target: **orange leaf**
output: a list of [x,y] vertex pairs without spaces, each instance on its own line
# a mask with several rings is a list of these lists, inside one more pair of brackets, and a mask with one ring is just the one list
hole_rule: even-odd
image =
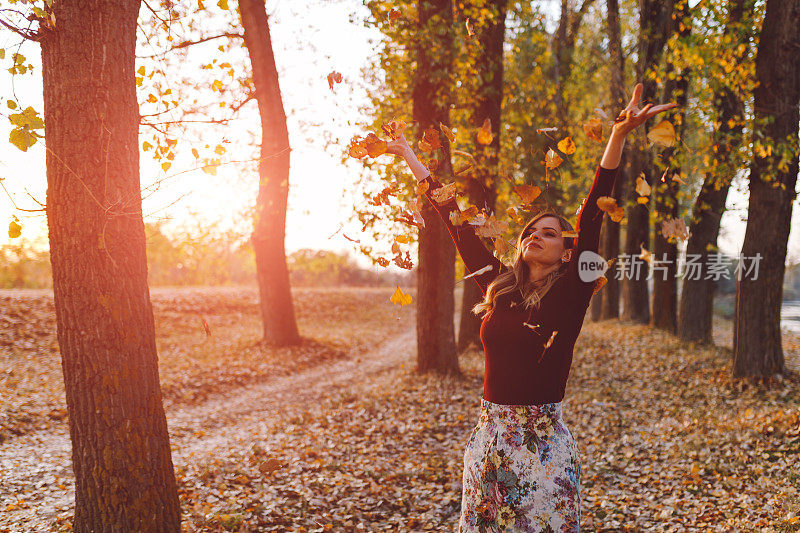
[[575,145],[571,137],[567,137],[560,141],[557,145],[558,149],[562,152],[568,155],[573,154],[576,150]]
[[341,73],[334,71],[333,71],[327,75],[327,80],[329,84],[330,89],[333,90],[334,83],[339,83],[342,81],[342,77]]
[[586,134],[589,138],[598,142],[602,142],[602,123],[600,119],[596,118],[591,118],[583,127]]
[[524,204],[527,204],[533,201],[541,194],[541,190],[538,186],[526,185],[519,185],[513,187],[513,192],[519,196]]
[[486,145],[491,144],[493,139],[493,135],[491,129],[491,120],[487,117],[477,134],[477,142],[481,144]]
[[440,129],[444,135],[448,138],[448,139],[452,144],[455,140],[455,136],[452,131],[449,127],[441,123],[440,124]]

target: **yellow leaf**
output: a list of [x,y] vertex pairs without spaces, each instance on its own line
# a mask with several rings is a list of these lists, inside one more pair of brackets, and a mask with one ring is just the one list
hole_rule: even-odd
[[12,239],[20,237],[22,228],[15,216],[9,224],[8,231],[8,236]]
[[440,205],[446,203],[455,197],[456,189],[456,185],[454,181],[448,184],[431,191],[431,194],[434,200]]
[[137,69],[137,74],[144,76],[146,72],[144,66],[140,66],[138,70]]
[[651,188],[645,179],[640,176],[637,177],[635,189],[637,193],[642,196],[649,196],[651,193]]
[[418,146],[420,150],[427,153],[432,151],[432,148],[430,144],[424,140],[419,140],[418,142]]
[[391,303],[401,305],[401,306],[410,304],[412,301],[412,295],[403,293],[398,285],[396,290],[393,294],[390,299]]
[[675,145],[675,131],[673,126],[669,121],[664,120],[652,128],[650,130],[647,135],[648,139],[652,142],[664,147],[671,147]]
[[164,171],[166,171],[171,167],[171,163],[169,162],[163,162],[161,166]]
[[563,161],[557,153],[553,150],[549,149],[545,157],[545,164],[548,169],[553,169],[558,167]]
[[641,196],[637,198],[637,203],[641,204],[645,204],[648,203],[649,199],[650,198],[646,197]]
[[148,151],[148,150],[153,148],[153,145],[150,143],[146,141],[145,141],[142,146],[143,151]]
[[493,139],[493,135],[491,131],[491,122],[488,117],[484,122],[477,134],[477,142],[481,144],[486,145],[491,144]]
[[541,194],[541,190],[538,186],[526,185],[518,185],[513,188],[513,192],[519,196],[524,204],[527,204],[533,201]]
[[229,8],[227,0],[219,0],[217,4],[220,8],[227,11]]
[[572,137],[568,137],[558,142],[557,146],[559,150],[568,155],[573,154],[576,150],[575,144],[571,138]]

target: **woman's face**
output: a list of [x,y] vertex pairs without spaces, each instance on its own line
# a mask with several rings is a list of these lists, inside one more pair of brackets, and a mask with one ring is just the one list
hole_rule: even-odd
[[568,261],[571,256],[571,250],[565,248],[560,225],[556,217],[544,216],[525,229],[521,241],[522,259],[533,269],[557,267],[562,260]]

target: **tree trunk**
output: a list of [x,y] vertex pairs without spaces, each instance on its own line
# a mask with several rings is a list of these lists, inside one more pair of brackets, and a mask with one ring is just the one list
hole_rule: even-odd
[[[503,92],[503,50],[507,0],[491,0],[487,5],[482,4],[481,9],[489,11],[475,27],[477,49],[473,55],[477,86],[473,99],[475,103],[472,115],[473,126],[480,126],[486,118],[491,120],[493,139],[491,145],[484,145],[476,142],[473,147],[473,153],[477,163],[467,184],[467,191],[470,203],[489,212],[494,212],[497,198],[497,185],[496,180],[499,173],[500,129]],[[480,331],[481,320],[472,311],[472,307],[484,298],[476,282],[469,282],[464,285],[458,333],[458,351],[464,351],[471,343],[481,348]]]
[[[612,102],[609,109],[609,116],[616,116],[626,105],[624,72],[625,68],[625,61],[622,51],[618,0],[607,0],[607,22],[609,42],[610,70],[611,74],[610,91]],[[608,280],[604,288],[592,298],[592,320],[619,318],[620,286],[617,273],[618,261],[614,262],[605,275]],[[621,228],[619,223],[612,221],[608,215],[604,214],[603,226],[601,231],[600,252],[605,259],[617,258],[620,252],[620,238]],[[625,195],[629,178],[627,166],[627,148],[623,153],[612,194],[620,206]]]
[[75,478],[75,531],[180,531],[180,509],[158,376],[154,321],[149,295],[139,175],[138,114],[135,80],[135,49],[139,0],[54,2],[55,29],[45,31],[41,39],[47,175],[47,211],[57,331],[62,360]]
[[[676,156],[676,148],[672,147],[665,150],[661,158],[667,163],[667,170],[663,181],[656,178],[651,196],[655,213],[654,260],[660,267],[654,271],[653,282],[653,304],[652,325],[663,330],[674,333],[677,321],[677,270],[678,252],[676,239],[668,240],[661,233],[661,222],[678,218],[679,210],[679,182],[670,178],[675,175],[680,176],[680,162]],[[689,73],[688,69],[681,69],[672,80],[669,75],[674,69],[671,60],[667,66],[667,79],[664,89],[663,102],[675,101],[679,107],[672,113],[672,119],[676,132],[676,143],[680,143],[683,136],[685,117],[684,111],[687,103],[689,86],[688,79]],[[684,41],[690,34],[691,24],[688,0],[677,0],[675,6],[675,15],[669,33]]]
[[[654,172],[649,153],[644,148],[641,134],[647,131],[636,135],[632,141],[630,151],[630,175],[631,184],[629,197],[630,205],[627,210],[628,219],[625,246],[625,252],[630,262],[629,271],[624,278],[623,295],[623,318],[642,323],[650,323],[650,316],[648,279],[648,264],[638,257],[642,248],[650,249],[650,229],[649,210],[645,205],[636,203],[637,194],[633,185],[640,175],[652,186]],[[640,28],[638,49],[637,78],[643,83],[642,102],[653,102],[658,98],[657,86],[654,80],[645,74],[659,63],[662,55],[673,10],[672,0],[662,2],[654,0],[640,0]]]
[[[725,80],[719,80],[715,92],[714,103],[720,126],[714,133],[713,145],[717,148],[713,155],[711,169],[706,175],[694,205],[686,256],[699,264],[689,270],[683,280],[677,323],[677,336],[684,340],[708,344],[712,343],[712,328],[714,281],[710,278],[706,279],[709,254],[717,251],[716,244],[732,178],[739,169],[737,162],[731,162],[741,143],[745,109],[742,99],[726,85]],[[731,3],[725,33],[733,37],[732,49],[737,49],[741,43],[747,47],[750,35],[746,28],[739,28],[746,8],[748,14],[752,9],[752,0],[738,0]],[[746,48],[737,54],[739,63],[748,53]]]
[[[419,256],[417,310],[417,371],[423,373],[459,374],[454,326],[455,247],[445,226],[430,203],[424,202],[421,212],[427,225],[419,231]],[[453,23],[452,4],[450,0],[420,0],[418,4],[419,28],[417,46],[415,50],[416,62],[412,92],[413,118],[418,125],[420,134],[429,127],[439,129],[439,123],[449,125],[449,106],[451,99],[453,48]],[[436,174],[450,178],[452,174],[449,145],[444,142],[443,157]]]
[[264,342],[278,346],[298,344],[300,340],[294,312],[285,251],[285,229],[290,161],[290,150],[287,127],[264,0],[240,0],[240,9],[245,44],[249,54],[262,129],[261,156],[259,164],[259,187],[252,238],[255,254],[263,328]]
[[570,131],[569,108],[569,101],[564,96],[566,84],[569,79],[572,70],[575,45],[582,20],[595,0],[584,0],[579,9],[575,11],[571,8],[569,0],[561,0],[561,12],[558,26],[555,31],[552,42],[553,58],[552,76],[555,86],[554,99],[557,121],[562,134],[568,135]]
[[[742,271],[737,286],[733,364],[734,377],[764,377],[786,371],[781,342],[780,313],[787,246],[797,175],[799,170],[797,148],[800,95],[800,39],[800,0],[768,0],[764,22],[761,30],[756,61],[756,75],[758,86],[754,92],[754,152],[750,170],[748,220],[742,251],[746,268],[755,263],[756,253],[761,255],[757,273]],[[772,147],[772,153],[762,152],[758,147]]]

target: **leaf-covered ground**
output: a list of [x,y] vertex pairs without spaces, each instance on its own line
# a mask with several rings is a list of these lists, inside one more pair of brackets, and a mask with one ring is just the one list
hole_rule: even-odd
[[[477,421],[483,369],[482,355],[475,350],[461,356],[462,378],[414,376],[413,316],[404,314],[405,329],[395,321],[386,330],[397,340],[360,354],[330,363],[344,371],[316,374],[314,367],[275,379],[269,398],[282,388],[287,396],[267,408],[240,417],[232,404],[230,428],[216,427],[214,439],[182,433],[172,439],[179,483],[185,531],[454,531],[460,508],[462,456],[467,437]],[[565,421],[578,442],[582,464],[583,530],[595,531],[800,531],[800,384],[792,374],[766,388],[730,380],[730,350],[681,344],[674,337],[645,326],[611,322],[585,325],[578,343],[564,405]],[[53,530],[69,530],[71,507],[67,504],[48,524]],[[795,365],[797,352],[787,354]],[[798,346],[794,337],[784,344]],[[349,318],[364,319],[357,311]]]
[[[359,351],[375,346],[402,316],[405,321],[414,311],[389,304],[392,289],[325,289],[297,288],[293,290],[296,318],[305,343],[299,347],[277,349],[259,344],[261,331],[257,289],[252,287],[151,289],[155,317],[161,385],[166,405],[196,402],[237,387],[302,369],[325,360],[345,357],[350,350]],[[48,291],[0,291],[0,411],[0,444],[12,436],[48,428],[65,420],[66,413],[60,355],[57,341],[52,293]],[[211,335],[207,336],[203,321],[208,325]]]

